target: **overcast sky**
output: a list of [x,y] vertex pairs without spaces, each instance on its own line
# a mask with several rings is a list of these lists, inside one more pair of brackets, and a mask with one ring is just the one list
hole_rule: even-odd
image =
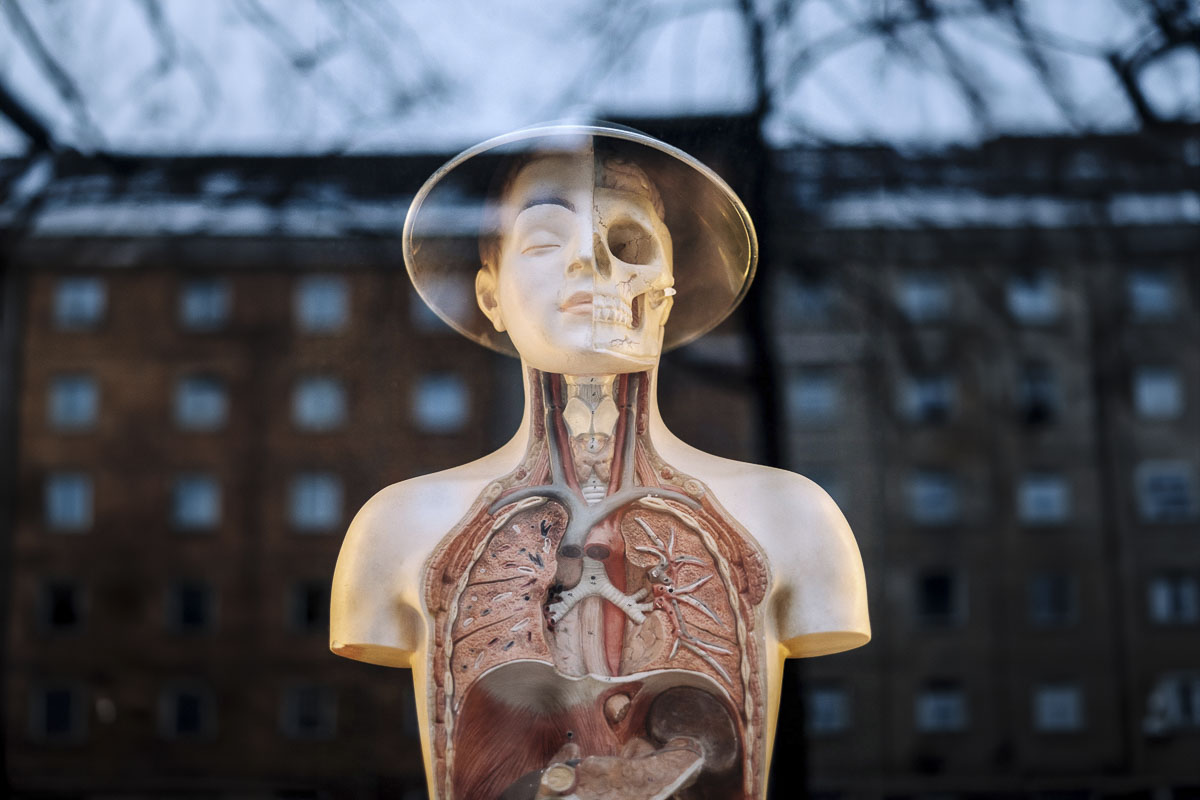
[[[397,0],[393,2],[329,0],[20,0],[24,16],[62,71],[59,88],[11,13],[0,14],[0,79],[49,124],[58,138],[83,149],[175,153],[271,153],[448,151],[522,125],[573,114],[655,115],[738,112],[752,105],[745,29],[730,0],[489,0]],[[934,26],[913,25],[891,42],[865,34],[863,21],[906,6],[898,0],[800,0],[786,25],[772,27],[768,57],[778,111],[766,127],[775,143],[819,140],[886,142],[908,147],[970,142],[996,134],[1132,130],[1137,119],[1101,54],[1135,47],[1148,36],[1146,23],[1131,0],[1026,0],[1054,86],[1039,78],[1006,20],[974,13],[977,0],[943,0],[952,17]],[[1180,49],[1154,63],[1140,80],[1154,109],[1167,117],[1200,121],[1200,60],[1195,49]],[[0,121],[0,152],[17,153],[24,143],[11,127]],[[63,78],[77,90],[81,105],[64,100]],[[985,103],[975,105],[955,70]]]

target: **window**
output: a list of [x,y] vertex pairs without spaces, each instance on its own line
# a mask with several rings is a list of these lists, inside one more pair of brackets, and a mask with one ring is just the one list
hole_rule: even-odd
[[93,510],[93,492],[91,478],[85,474],[70,472],[51,473],[47,478],[45,486],[45,513],[47,527],[53,530],[67,532],[75,532],[84,531],[91,527]]
[[800,424],[820,424],[827,423],[834,419],[840,406],[840,392],[836,376],[832,371],[820,369],[807,369],[790,377],[787,385],[786,396],[789,419]]
[[301,379],[294,388],[292,396],[292,421],[301,429],[315,432],[331,430],[340,426],[346,421],[346,393],[341,381],[333,377],[321,376]]
[[956,386],[952,377],[944,374],[936,375],[910,376],[904,380],[899,399],[899,410],[902,417],[911,422],[922,424],[936,424],[945,422],[951,417],[956,401]]
[[314,333],[326,333],[338,331],[345,327],[349,314],[349,294],[346,282],[343,278],[330,276],[315,276],[301,280],[297,286],[295,298],[295,311],[297,323],[301,330]]
[[82,623],[83,613],[81,592],[79,587],[74,581],[51,580],[43,583],[41,588],[40,607],[40,615],[43,628],[54,633],[66,633],[79,629]]
[[834,294],[832,284],[828,277],[808,271],[800,271],[784,275],[779,308],[782,320],[787,324],[801,324],[828,321],[833,309]]
[[1033,575],[1028,584],[1029,620],[1033,626],[1041,628],[1053,628],[1065,626],[1076,622],[1077,592],[1075,580],[1070,574],[1058,571],[1048,571]]
[[189,684],[168,687],[161,693],[159,701],[159,725],[161,734],[167,739],[189,739],[206,738],[215,734],[217,725],[216,706],[212,693],[207,687]]
[[1176,291],[1170,276],[1165,270],[1139,269],[1127,273],[1126,285],[1129,307],[1134,317],[1142,321],[1163,320],[1172,318],[1176,311]]
[[850,694],[844,687],[832,685],[815,685],[810,689],[807,706],[807,726],[810,734],[830,734],[843,732],[849,729],[851,724]]
[[1174,730],[1200,728],[1200,673],[1190,672],[1181,672],[1162,676],[1156,683],[1150,694],[1147,704],[1147,715],[1144,721],[1144,730],[1151,735],[1162,735]]
[[220,428],[225,424],[228,414],[228,402],[226,386],[223,380],[215,376],[196,375],[183,378],[177,384],[175,395],[175,422],[181,429],[193,431],[212,431]]
[[179,319],[185,329],[193,331],[210,331],[222,328],[228,322],[231,306],[231,292],[227,282],[218,279],[206,278],[189,280],[183,284],[179,299]]
[[924,525],[947,525],[959,520],[961,509],[958,481],[950,473],[939,470],[921,470],[911,476],[908,486],[908,507],[910,519],[916,523]]
[[215,627],[216,607],[213,590],[209,584],[201,581],[181,581],[171,585],[168,589],[166,601],[167,628],[175,633],[190,634],[206,632]]
[[83,374],[57,375],[51,379],[48,402],[48,415],[51,426],[60,430],[81,430],[90,428],[95,424],[98,413],[98,393],[96,381],[92,376]]
[[[457,281],[446,280],[434,285],[430,285],[429,289],[435,293],[440,308],[444,309],[452,318],[461,319],[467,316],[467,312],[475,306],[476,300],[473,291],[469,291],[466,285]],[[415,330],[425,333],[439,333],[450,332],[450,328],[414,290],[410,294],[410,323]]]
[[283,733],[290,738],[303,739],[327,739],[332,737],[336,730],[336,693],[328,687],[313,685],[301,685],[288,688],[283,695],[280,712],[280,726]]
[[104,284],[99,278],[66,278],[60,280],[55,289],[53,309],[54,323],[59,329],[70,330],[88,329],[97,325],[104,319],[106,304],[106,289]]
[[911,322],[924,323],[942,320],[949,316],[952,298],[949,284],[944,276],[939,274],[918,272],[904,275],[900,278],[897,295],[897,302],[903,315]]
[[1054,371],[1050,365],[1044,362],[1032,361],[1022,365],[1019,378],[1018,391],[1018,410],[1020,418],[1027,425],[1038,425],[1052,422],[1058,417],[1059,403],[1059,395],[1056,377]]
[[1047,271],[1040,271],[1029,274],[1010,276],[1006,286],[1006,299],[1009,312],[1015,320],[1028,324],[1043,324],[1051,322],[1058,318],[1060,311],[1060,296],[1057,278]]
[[298,582],[291,587],[289,603],[289,619],[292,629],[301,632],[327,632],[329,627],[330,585],[328,581],[311,580]]
[[1084,714],[1083,693],[1081,687],[1072,683],[1048,684],[1035,687],[1032,699],[1032,715],[1034,729],[1040,732],[1055,733],[1071,732],[1082,730],[1085,723]]
[[191,474],[176,478],[173,495],[173,512],[172,516],[175,527],[185,530],[209,530],[215,528],[219,523],[221,508],[220,488],[215,478],[204,474]]
[[331,530],[340,523],[342,512],[342,488],[340,480],[334,474],[322,472],[298,474],[292,481],[290,496],[290,516],[293,527],[302,532],[318,532]]
[[80,741],[86,737],[86,698],[83,691],[72,685],[47,685],[33,688],[30,694],[29,705],[29,723],[31,738],[46,743],[71,743]]
[[918,576],[916,582],[916,614],[918,622],[925,626],[938,627],[950,626],[962,622],[965,616],[965,605],[961,583],[957,576],[948,571],[930,571]]
[[958,732],[965,730],[968,723],[968,718],[966,697],[961,685],[953,681],[933,681],[926,685],[917,695],[915,707],[915,725],[918,731],[931,733]]
[[1139,516],[1144,522],[1161,523],[1187,522],[1195,519],[1198,515],[1195,471],[1189,462],[1164,460],[1143,462],[1136,467],[1135,474]]
[[1049,525],[1063,523],[1069,518],[1071,511],[1071,493],[1069,484],[1063,475],[1053,472],[1032,472],[1021,477],[1017,493],[1017,508],[1019,521],[1031,525]]
[[424,375],[417,379],[413,389],[413,413],[417,427],[426,432],[433,433],[452,433],[462,428],[466,422],[469,414],[469,401],[466,383],[457,375],[446,373],[440,374]]
[[1134,370],[1132,391],[1134,408],[1139,416],[1145,419],[1174,419],[1182,414],[1184,402],[1182,381],[1178,370],[1167,367],[1142,367]]
[[1200,582],[1196,575],[1178,574],[1163,574],[1152,577],[1148,585],[1148,604],[1149,616],[1152,622],[1165,625],[1178,624],[1194,624],[1200,621]]

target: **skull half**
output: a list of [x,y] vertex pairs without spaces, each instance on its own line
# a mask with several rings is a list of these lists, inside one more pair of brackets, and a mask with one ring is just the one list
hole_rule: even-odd
[[[598,186],[594,199],[594,248],[593,347],[598,351],[648,366],[656,362],[661,350],[663,330],[675,294],[671,264],[671,238],[651,199],[644,194],[628,191],[624,184],[614,188]],[[644,180],[641,170],[637,170],[636,176]]]

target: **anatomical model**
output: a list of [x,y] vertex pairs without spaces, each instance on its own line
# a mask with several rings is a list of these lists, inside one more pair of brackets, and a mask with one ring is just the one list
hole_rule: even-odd
[[[467,151],[434,175],[415,199],[405,227],[406,263],[421,296],[453,327],[483,344],[521,356],[527,405],[519,431],[503,448],[468,465],[389,486],[369,501],[354,519],[339,556],[332,596],[331,648],[339,656],[412,669],[428,780],[434,798],[761,798],[765,792],[784,658],[821,655],[860,646],[870,638],[861,559],[844,517],[824,492],[800,475],[705,455],[668,432],[657,410],[655,385],[660,352],[709,331],[737,305],[753,273],[757,249],[752,224],[732,190],[698,161],[648,136],[609,126],[556,126],[522,131]],[[486,201],[473,207],[465,200],[490,185]],[[476,304],[453,303],[466,287]]]

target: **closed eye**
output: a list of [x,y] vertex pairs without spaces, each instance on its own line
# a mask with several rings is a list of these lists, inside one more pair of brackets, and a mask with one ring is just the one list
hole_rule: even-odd
[[548,243],[534,243],[526,246],[520,251],[524,255],[539,255],[551,252],[560,248],[560,244],[556,242]]

